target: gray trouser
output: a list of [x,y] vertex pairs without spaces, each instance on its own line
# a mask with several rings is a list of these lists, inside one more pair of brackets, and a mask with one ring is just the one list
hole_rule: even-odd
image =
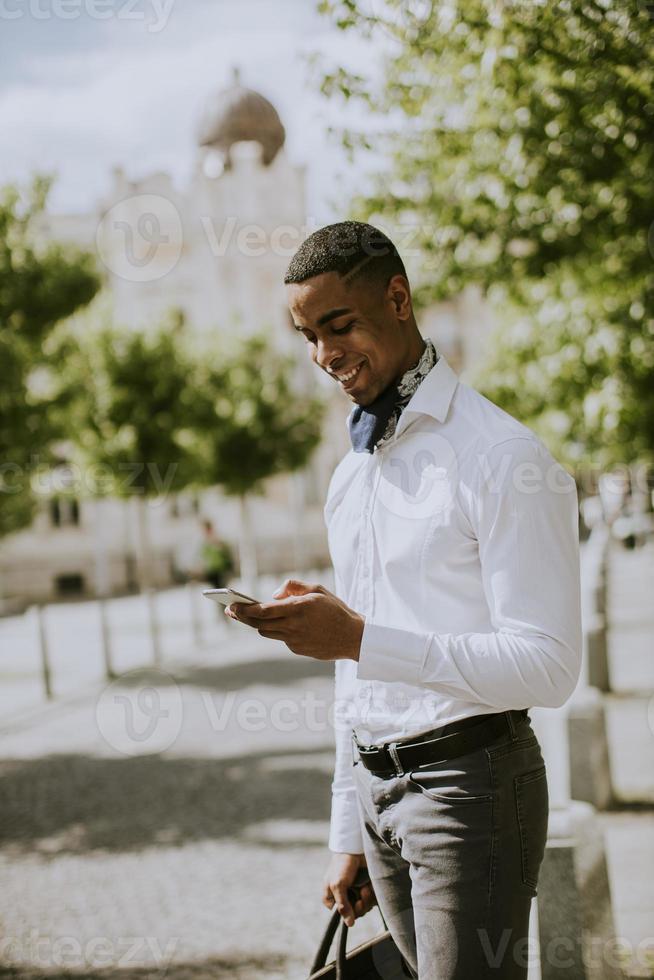
[[511,731],[482,748],[448,762],[426,766],[399,777],[384,778],[371,774],[358,760],[354,766],[360,812],[364,827],[364,850],[379,907],[398,947],[421,980],[526,980],[528,960],[528,921],[546,841],[548,810],[547,778],[540,747],[527,716],[515,723],[509,715]]

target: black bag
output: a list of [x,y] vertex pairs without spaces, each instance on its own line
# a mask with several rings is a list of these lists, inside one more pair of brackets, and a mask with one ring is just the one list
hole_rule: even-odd
[[[311,969],[309,980],[370,980],[405,980],[414,976],[399,951],[388,930],[371,940],[346,953],[348,928],[336,909],[328,925]],[[325,964],[334,936],[338,932],[336,961],[328,965]]]

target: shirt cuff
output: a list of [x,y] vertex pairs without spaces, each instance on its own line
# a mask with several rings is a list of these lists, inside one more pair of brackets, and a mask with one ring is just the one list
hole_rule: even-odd
[[362,680],[395,681],[416,685],[420,682],[427,649],[430,639],[429,634],[425,634],[372,623],[366,618],[361,641],[357,672],[357,678]]
[[363,839],[360,822],[360,817],[356,800],[351,797],[344,798],[333,796],[332,804],[330,830],[328,846],[329,850],[336,853],[363,854]]

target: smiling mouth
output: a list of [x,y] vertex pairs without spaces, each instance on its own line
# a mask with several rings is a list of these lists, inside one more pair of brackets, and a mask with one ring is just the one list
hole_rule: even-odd
[[341,384],[346,385],[352,382],[357,376],[360,370],[363,365],[363,361],[360,364],[350,371],[342,374],[334,374],[334,376]]

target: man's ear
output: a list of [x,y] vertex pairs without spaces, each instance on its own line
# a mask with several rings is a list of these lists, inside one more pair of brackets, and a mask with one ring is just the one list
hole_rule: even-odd
[[405,276],[398,274],[391,278],[387,287],[387,295],[393,307],[396,317],[401,320],[407,320],[411,316],[412,306],[411,293],[409,283]]

